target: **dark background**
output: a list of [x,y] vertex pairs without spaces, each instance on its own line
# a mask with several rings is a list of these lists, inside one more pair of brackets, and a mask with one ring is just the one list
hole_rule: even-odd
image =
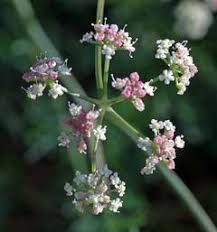
[[[87,171],[86,158],[76,153],[72,147],[69,152],[62,148],[58,148],[56,139],[61,129],[61,117],[66,115],[66,97],[60,98],[55,101],[45,96],[35,101],[28,100],[20,87],[26,85],[21,77],[24,72],[41,52],[41,48],[46,43],[34,27],[30,25],[32,16],[26,20],[22,20],[17,11],[14,2],[18,2],[24,17],[27,9],[24,0],[0,0],[0,67],[1,73],[0,96],[0,149],[0,231],[9,232],[18,231],[45,232],[49,231],[86,232],[104,231],[109,232],[133,232],[146,231],[157,232],[172,231],[181,232],[200,231],[186,208],[177,198],[158,173],[143,177],[138,173],[144,164],[144,155],[136,147],[131,140],[118,129],[106,122],[109,127],[107,140],[105,144],[105,154],[109,166],[120,173],[121,178],[127,182],[127,190],[124,200],[124,206],[118,215],[106,213],[96,217],[87,214],[79,215],[73,207],[69,199],[65,197],[63,186],[66,181],[71,181],[75,170]],[[176,171],[195,194],[213,220],[217,224],[217,174],[216,170],[217,158],[216,150],[217,146],[217,112],[216,108],[217,102],[217,44],[217,25],[216,16],[213,12],[214,21],[205,37],[198,40],[190,40],[188,45],[192,47],[192,54],[199,71],[184,96],[178,96],[174,87],[160,85],[155,97],[145,99],[146,110],[139,114],[130,104],[124,103],[117,107],[118,111],[137,127],[147,134],[148,124],[151,118],[164,119],[170,118],[177,126],[177,130],[185,135],[186,141],[186,147],[178,156],[176,161],[177,165]],[[158,60],[154,59],[155,41],[160,38],[174,38],[181,41],[186,38],[173,30],[175,18],[173,13],[178,1],[165,2],[149,0],[132,0],[119,1],[111,0],[106,2],[106,15],[111,23],[116,23],[122,26],[127,22],[129,31],[134,37],[138,37],[134,59],[130,59],[125,52],[118,53],[112,61],[111,72],[117,75],[124,76],[133,71],[137,71],[147,80],[159,74],[164,67]],[[69,64],[72,68],[74,74],[84,88],[93,97],[95,93],[94,80],[94,47],[79,44],[79,40],[84,32],[91,30],[90,23],[94,22],[95,16],[96,1],[90,0],[81,0],[77,1],[69,0],[36,0],[31,1],[35,14],[46,33],[63,57],[69,58]],[[39,38],[33,41],[26,28],[29,27]],[[52,51],[47,47],[47,52],[52,55]]]

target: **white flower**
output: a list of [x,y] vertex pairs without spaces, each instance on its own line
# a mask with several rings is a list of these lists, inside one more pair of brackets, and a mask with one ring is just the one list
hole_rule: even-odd
[[98,214],[102,213],[105,207],[105,206],[99,203],[98,203],[94,205],[92,211],[92,212],[94,215],[98,215]]
[[71,141],[70,138],[66,133],[62,132],[58,138],[57,137],[59,144],[58,142],[58,146],[68,147],[66,148],[68,148]]
[[123,206],[122,205],[123,202],[119,199],[121,198],[116,198],[116,199],[111,201],[109,208],[109,210],[111,210],[113,212],[118,213],[119,212],[118,209]]
[[153,173],[156,169],[156,165],[158,164],[159,160],[159,158],[157,156],[153,155],[149,157],[146,160],[146,164],[144,168],[142,168],[141,173],[142,175],[146,174],[147,175],[153,174]]
[[185,84],[181,82],[176,85],[178,89],[177,95],[178,94],[179,95],[183,95],[185,93],[186,89],[187,89]]
[[166,39],[162,40],[159,40],[155,43],[157,43],[157,49],[156,53],[155,58],[159,59],[163,59],[167,58],[167,56],[169,53],[169,48],[173,45],[175,41],[173,40]]
[[30,85],[26,91],[27,93],[27,97],[28,97],[34,100],[38,97],[42,96],[43,94],[44,88],[45,90],[46,85],[44,85],[40,83],[38,84],[36,84]]
[[87,178],[87,176],[83,174],[82,174],[78,171],[76,171],[75,176],[73,180],[77,185],[81,185],[80,184],[85,182]]
[[168,49],[176,42],[174,40],[166,39],[163,40],[159,40],[157,41],[158,47]]
[[126,185],[124,181],[123,180],[119,186],[118,186],[117,190],[119,194],[120,197],[123,197],[125,193],[126,189]]
[[65,190],[67,196],[72,196],[73,194],[73,189],[72,185],[70,185],[67,181],[64,186],[64,190]]
[[101,173],[99,174],[108,178],[112,173],[113,172],[109,169],[107,163],[103,168],[98,171]]
[[57,81],[53,83],[52,83],[50,87],[51,87],[49,91],[49,96],[51,96],[55,99],[59,96],[61,96],[65,93],[63,92],[68,92],[68,90],[64,87],[62,85],[58,84],[58,81]]
[[151,79],[149,82],[145,82],[143,85],[143,87],[147,94],[151,96],[154,96],[154,92],[156,91],[157,87],[153,86],[152,86],[149,84],[153,81]]
[[80,41],[81,43],[86,42],[90,42],[92,40],[93,36],[93,32],[88,32],[90,33],[85,33]]
[[158,121],[154,119],[152,119],[151,122],[151,124],[149,124],[150,129],[152,129],[152,130],[156,135],[159,131],[159,130],[163,129],[164,125],[165,124],[161,121]]
[[121,182],[120,178],[118,177],[118,173],[117,172],[113,173],[113,174],[110,178],[112,184],[115,186],[119,185]]
[[82,106],[79,106],[73,103],[69,104],[71,103],[69,102],[68,101],[69,111],[71,114],[73,118],[79,116],[82,109]]
[[105,137],[106,131],[107,126],[106,128],[106,126],[102,127],[102,125],[98,125],[96,129],[93,129],[93,133],[95,137],[96,136],[99,140],[104,140],[102,141],[106,140],[106,135]]
[[175,139],[175,144],[177,148],[184,148],[185,144],[185,141],[183,140],[184,136],[182,134],[181,136],[177,136]]
[[186,74],[182,75],[180,78],[180,81],[183,85],[188,86],[190,85],[190,76],[188,75],[184,75]]
[[133,46],[136,42],[137,41],[136,39],[133,43],[132,40],[132,39],[133,38],[129,37],[124,41],[123,47],[127,50],[131,52],[134,52],[135,51],[135,47]]
[[163,121],[165,122],[163,123],[166,130],[169,131],[173,131],[174,132],[176,128],[170,120],[165,120],[167,121]]
[[160,81],[164,81],[165,84],[168,85],[170,84],[170,81],[174,81],[175,79],[175,78],[172,71],[170,70],[164,70],[160,76],[159,74],[159,79]]
[[146,137],[144,138],[140,137],[137,142],[137,146],[144,151],[148,151],[149,150],[152,143],[153,142],[149,139],[151,138]]
[[106,45],[103,45],[102,51],[102,55],[103,53],[105,55],[107,59],[112,59],[112,56],[115,55],[115,47]]
[[120,90],[126,85],[126,80],[125,79],[117,78],[115,79],[113,75],[114,74],[111,74],[112,82],[112,87]]

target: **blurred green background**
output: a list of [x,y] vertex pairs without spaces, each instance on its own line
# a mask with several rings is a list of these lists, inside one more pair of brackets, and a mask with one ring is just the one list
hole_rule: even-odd
[[[72,180],[74,171],[78,169],[86,171],[86,158],[76,153],[72,147],[70,151],[57,147],[57,137],[61,129],[61,117],[67,115],[66,103],[68,99],[62,97],[55,101],[45,96],[34,102],[26,98],[25,93],[21,89],[25,84],[21,77],[23,72],[32,64],[36,56],[41,54],[41,47],[46,46],[46,41],[39,34],[33,17],[28,14],[28,5],[26,0],[0,0],[0,64],[1,74],[0,97],[0,129],[1,133],[0,178],[0,231],[5,232],[21,231],[42,232],[52,231],[81,232],[157,232],[172,231],[181,232],[200,231],[187,210],[177,198],[158,173],[143,177],[138,173],[144,164],[144,155],[136,147],[131,140],[127,137],[117,128],[106,122],[109,127],[107,140],[105,144],[105,154],[109,166],[120,173],[121,178],[127,182],[127,190],[124,200],[124,206],[119,215],[107,213],[95,217],[87,214],[81,215],[75,211],[70,201],[65,195],[63,189],[64,182]],[[177,95],[174,87],[161,84],[155,97],[145,99],[146,109],[143,113],[139,113],[128,103],[117,106],[117,110],[129,120],[132,124],[148,134],[148,124],[151,118],[162,119],[171,119],[177,126],[179,132],[184,134],[187,142],[186,148],[178,154],[176,171],[195,194],[213,220],[217,224],[217,174],[216,170],[217,160],[217,108],[217,44],[217,22],[215,12],[210,10],[213,22],[201,38],[189,40],[189,45],[192,49],[192,54],[199,69],[199,73],[193,80],[185,95],[181,97]],[[138,37],[134,59],[130,59],[126,53],[118,53],[112,61],[111,72],[118,76],[124,76],[133,71],[137,71],[147,80],[159,74],[164,67],[158,60],[154,59],[155,41],[160,38],[174,38],[178,40],[186,39],[183,26],[178,34],[174,27],[177,19],[173,12],[180,1],[128,0],[123,1],[107,0],[105,14],[108,18],[110,23],[117,23],[121,26],[128,23],[128,30],[134,38]],[[95,93],[94,80],[94,47],[79,44],[79,40],[84,32],[91,30],[90,23],[94,22],[95,16],[96,1],[90,0],[34,0],[31,1],[35,14],[47,35],[63,57],[69,58],[69,64],[72,68],[74,74],[84,88],[93,97]],[[47,47],[47,53],[54,56],[52,48]],[[31,38],[30,33],[36,34],[36,39]],[[21,11],[24,21],[20,16],[17,9]]]

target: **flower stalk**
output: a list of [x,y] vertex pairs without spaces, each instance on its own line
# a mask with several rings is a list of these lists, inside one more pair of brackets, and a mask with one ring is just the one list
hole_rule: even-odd
[[104,69],[103,82],[104,80],[103,86],[104,90],[103,91],[103,99],[107,99],[108,97],[108,81],[109,71],[110,63],[110,59],[106,58],[105,59]]
[[[103,85],[102,68],[102,50],[101,46],[96,46],[95,49],[95,70],[96,80],[96,84],[98,95],[98,97],[101,97],[103,90]],[[96,19],[96,23],[102,22],[104,13],[104,10],[105,0],[98,0],[97,5]]]

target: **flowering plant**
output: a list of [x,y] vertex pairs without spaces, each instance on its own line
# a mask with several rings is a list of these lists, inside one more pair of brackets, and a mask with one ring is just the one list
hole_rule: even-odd
[[[176,148],[184,148],[185,143],[183,134],[175,137],[175,132],[176,128],[170,120],[160,121],[153,119],[149,125],[154,134],[153,140],[147,137],[134,128],[111,107],[116,104],[129,100],[138,111],[145,111],[145,106],[143,100],[146,96],[154,96],[157,90],[157,83],[164,82],[167,86],[173,81],[178,90],[177,94],[182,95],[186,92],[191,80],[198,71],[185,41],[177,43],[173,40],[166,39],[155,42],[157,47],[155,57],[162,60],[168,68],[156,77],[149,80],[143,81],[138,72],[134,71],[123,78],[113,76],[113,74],[109,75],[110,64],[114,55],[120,50],[127,50],[130,54],[135,51],[135,42],[126,30],[126,25],[122,30],[115,24],[108,24],[106,20],[102,25],[104,1],[98,0],[97,19],[96,24],[92,24],[94,31],[84,34],[80,42],[89,44],[95,46],[96,84],[98,94],[95,98],[79,93],[72,92],[68,89],[59,83],[59,76],[71,76],[71,68],[67,68],[67,61],[63,62],[60,58],[52,57],[45,57],[41,58],[23,75],[23,79],[27,82],[34,82],[25,90],[28,97],[34,100],[43,95],[45,88],[48,87],[49,91],[48,95],[55,99],[64,94],[72,96],[75,102],[68,102],[68,106],[70,117],[63,120],[64,124],[71,130],[68,132],[62,132],[58,138],[58,145],[68,148],[72,142],[76,143],[77,151],[83,155],[90,154],[91,170],[89,174],[83,174],[77,170],[72,184],[68,182],[63,186],[67,196],[73,198],[73,203],[77,209],[81,212],[87,211],[97,215],[103,212],[106,208],[115,213],[120,213],[119,209],[123,203],[121,198],[125,195],[126,186],[125,182],[120,180],[117,172],[112,172],[106,164],[100,167],[96,166],[96,153],[99,147],[99,141],[106,141],[106,136],[107,126],[103,124],[105,115],[110,117],[114,123],[119,125],[137,144],[138,148],[144,151],[146,156],[145,167],[141,170],[141,174],[152,174],[157,166],[167,180],[182,197],[200,223],[205,228],[209,227],[214,228],[211,221],[207,221],[206,214],[191,193],[176,175],[170,170],[175,168]],[[111,87],[119,91],[120,95],[114,98],[110,98],[108,91],[109,76],[111,76]],[[87,108],[76,103],[79,98],[92,104],[92,108]],[[92,140],[94,146],[89,146]],[[199,212],[195,214],[195,208]]]

